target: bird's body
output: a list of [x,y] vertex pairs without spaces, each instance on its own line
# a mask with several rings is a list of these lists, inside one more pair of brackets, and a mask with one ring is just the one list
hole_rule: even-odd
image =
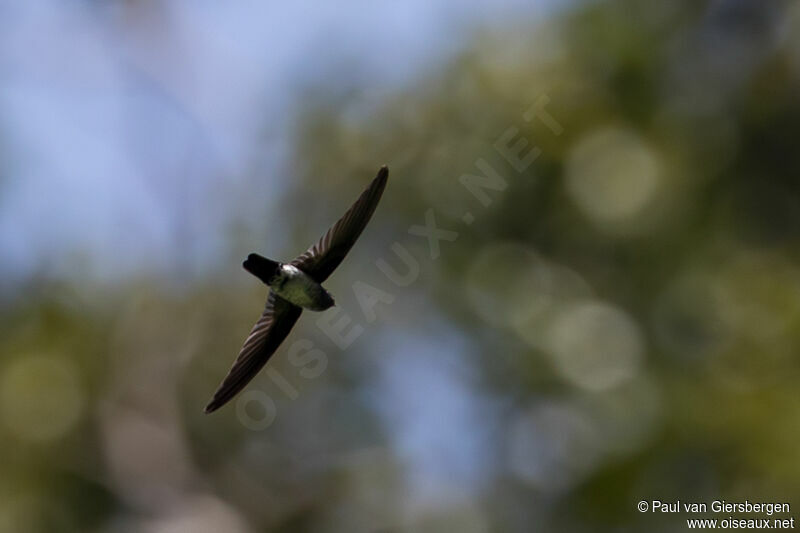
[[264,365],[285,339],[304,309],[322,311],[335,305],[333,298],[321,285],[339,265],[362,232],[373,213],[381,197],[388,178],[388,168],[383,166],[373,181],[348,210],[321,238],[304,253],[287,264],[268,259],[254,253],[245,260],[243,267],[270,287],[265,309],[248,336],[233,366],[205,409],[207,413],[216,410],[227,402],[243,388]]
[[329,292],[323,288],[321,284],[317,282],[298,268],[290,264],[281,264],[276,273],[269,283],[271,290],[278,296],[297,306],[314,311],[323,311],[333,306],[335,303]]

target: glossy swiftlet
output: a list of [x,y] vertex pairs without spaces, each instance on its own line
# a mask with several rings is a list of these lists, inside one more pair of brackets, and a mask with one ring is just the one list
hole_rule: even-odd
[[245,269],[263,281],[270,289],[264,311],[246,339],[234,364],[205,409],[208,414],[221,407],[245,387],[266,363],[288,335],[304,309],[321,312],[335,305],[332,296],[321,284],[329,277],[342,261],[362,232],[373,214],[385,188],[388,177],[388,168],[384,165],[371,183],[344,215],[313,245],[303,254],[286,264],[268,259],[254,253],[249,255],[242,265]]

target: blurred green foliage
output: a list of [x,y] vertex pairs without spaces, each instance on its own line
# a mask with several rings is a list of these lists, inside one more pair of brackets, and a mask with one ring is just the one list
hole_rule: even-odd
[[[800,151],[800,9],[788,2],[646,2],[623,0],[580,4],[560,18],[477,32],[470,48],[440,70],[376,103],[365,88],[335,79],[333,94],[310,88],[297,117],[292,169],[297,180],[282,205],[293,234],[284,256],[298,252],[342,212],[380,163],[389,163],[392,177],[382,204],[345,270],[329,284],[356,320],[366,324],[350,291],[351,281],[363,279],[397,296],[354,348],[343,353],[315,327],[315,318],[304,317],[292,338],[311,338],[329,354],[327,371],[317,380],[302,380],[280,353],[271,364],[298,390],[293,400],[262,376],[252,387],[270,392],[279,415],[268,430],[253,432],[243,426],[233,407],[207,418],[201,408],[228,367],[264,295],[232,269],[187,288],[166,288],[159,280],[145,279],[111,288],[88,280],[76,285],[35,279],[4,299],[0,322],[0,433],[5,457],[0,485],[0,531],[524,531],[671,530],[683,528],[686,515],[659,516],[634,510],[638,500],[728,501],[787,501],[800,506],[800,396],[797,391],[800,338]],[[470,348],[459,356],[479,369],[471,393],[495,398],[503,407],[491,425],[490,471],[467,500],[435,502],[409,512],[407,466],[363,392],[390,334],[420,338],[443,323]],[[374,267],[398,241],[420,262],[420,277],[410,288],[393,287]],[[508,184],[485,207],[458,180],[465,174],[477,174],[483,158]],[[510,127],[540,153],[523,171],[516,171],[494,145]],[[441,241],[441,257],[432,261],[426,240],[407,233],[432,208],[439,226],[459,233],[455,242]],[[560,126],[523,116],[537,101]],[[306,201],[318,207],[297,217]]]

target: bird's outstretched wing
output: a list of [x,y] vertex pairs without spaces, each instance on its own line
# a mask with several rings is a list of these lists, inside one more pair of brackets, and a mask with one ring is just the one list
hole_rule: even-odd
[[289,333],[301,314],[302,309],[279,297],[271,290],[265,308],[260,318],[252,329],[231,369],[215,393],[211,401],[205,409],[206,414],[212,412],[226,403],[246,385],[264,365],[280,345]]
[[290,263],[306,273],[319,283],[327,279],[344,258],[364,229],[373,214],[385,188],[388,177],[388,168],[383,166],[369,186],[349,209],[321,238],[317,243],[312,246],[304,253]]

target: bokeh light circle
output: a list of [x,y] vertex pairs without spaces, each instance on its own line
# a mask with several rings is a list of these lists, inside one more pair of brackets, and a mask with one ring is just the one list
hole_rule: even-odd
[[593,297],[593,290],[586,280],[576,272],[562,265],[550,262],[548,272],[548,283],[537,287],[538,293],[535,297],[540,301],[539,305],[529,307],[524,309],[525,313],[515,320],[512,325],[519,338],[531,347],[538,350],[547,350],[547,333],[553,321],[565,307],[577,301],[582,301]]
[[521,480],[544,492],[559,493],[572,487],[590,473],[602,456],[602,452],[596,427],[590,417],[578,408],[567,403],[555,402],[546,402],[532,407],[512,420],[509,430],[508,443],[508,468]]
[[584,389],[595,391],[606,390],[626,382],[638,373],[643,353],[643,340],[638,326],[630,316],[620,309],[599,301],[586,301],[567,306],[554,320],[547,337],[548,352],[558,373],[572,384]]
[[628,229],[636,229],[632,225],[652,204],[661,186],[662,176],[661,162],[656,153],[633,131],[613,127],[609,127],[591,133],[579,140],[569,153],[566,168],[566,186],[569,197],[585,216],[602,228],[613,226],[618,231],[621,223]]
[[468,269],[466,276],[467,294],[472,308],[476,314],[491,325],[512,327],[547,309],[551,303],[555,276],[552,265],[528,247],[515,243],[502,243],[486,246],[478,252]]

